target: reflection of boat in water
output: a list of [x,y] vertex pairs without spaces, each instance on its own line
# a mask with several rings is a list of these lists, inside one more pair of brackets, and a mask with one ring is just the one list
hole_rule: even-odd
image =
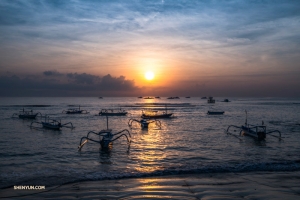
[[201,99],[207,99],[207,97],[201,97]]
[[33,112],[32,110],[28,111],[30,110],[24,110],[24,107],[23,110],[19,111],[19,114],[15,113],[11,116],[14,117],[16,115],[18,115],[19,118],[24,119],[35,119],[38,114],[42,115],[40,114],[42,113],[37,112],[39,113],[33,113]]
[[210,98],[206,101],[209,103],[215,103],[215,99],[214,101],[213,97],[208,97]]
[[124,116],[129,112],[124,111],[126,110],[118,109],[102,109],[99,113],[100,116]]
[[231,102],[227,99],[225,99],[221,102]]
[[156,110],[145,110],[147,111],[142,110],[142,114],[141,118],[148,119],[166,118],[170,118],[173,114],[174,113],[168,113],[166,108],[166,111],[162,112],[160,112]]
[[224,111],[208,111],[207,114],[210,115],[223,115],[224,113]]
[[148,97],[150,96],[143,98],[145,99],[155,99],[152,97]]

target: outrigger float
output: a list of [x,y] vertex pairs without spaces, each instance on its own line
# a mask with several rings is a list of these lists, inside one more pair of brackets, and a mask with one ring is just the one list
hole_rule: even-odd
[[127,115],[128,111],[127,113],[124,109],[123,111],[120,107],[120,109],[102,109],[99,113],[98,115],[101,116],[123,116]]
[[16,117],[17,116],[22,119],[35,119],[38,115],[42,116],[42,115],[40,112],[34,113],[33,114],[33,110],[24,110],[24,107],[23,109],[18,112],[20,113],[14,113],[12,116],[12,117]]
[[159,120],[153,119],[155,120],[144,119],[138,120],[134,119],[131,119],[128,121],[128,125],[131,129],[132,127],[133,122],[139,123],[141,127],[141,129],[148,129],[150,123],[155,123],[155,124],[160,130],[161,126],[161,122]]
[[[98,132],[90,131],[87,134],[87,136],[81,138],[78,148],[78,151],[80,151],[85,144],[89,141],[95,142],[100,144],[102,150],[105,150],[109,149],[112,145],[113,141],[114,141],[122,137],[123,135],[127,140],[128,144],[128,148],[129,150],[131,141],[128,137],[129,136],[130,138],[131,136],[130,132],[126,129],[123,130],[113,134],[111,129],[108,128],[108,118],[106,115],[107,121],[107,128]],[[89,137],[90,134],[95,134],[93,135],[99,136],[99,140],[96,140]],[[127,135],[125,134],[128,134],[128,136]]]
[[[226,133],[229,135],[231,135],[241,140],[239,137],[229,131],[230,128],[233,127],[239,129],[240,129],[240,131],[239,136],[244,135],[246,135],[254,138],[260,141],[265,139],[267,134],[273,137],[275,137],[279,139],[280,140],[282,140],[281,136],[281,132],[278,130],[274,130],[267,132],[266,127],[264,124],[263,120],[262,122],[262,125],[252,125],[247,123],[247,111],[244,112],[246,112],[246,116],[245,125],[239,126],[232,125],[228,126]],[[276,132],[280,135],[278,136],[269,134],[271,133],[275,133]]]
[[[75,127],[71,124],[73,123],[69,122],[64,124],[61,123],[61,120],[58,120],[50,119],[49,116],[45,116],[45,121],[39,122],[32,122],[30,126],[30,128],[41,128],[41,127],[36,127],[32,125],[35,124],[40,124],[42,125],[42,128],[56,130],[59,130],[64,127],[65,128],[69,128],[74,129]],[[69,124],[70,124],[70,126],[66,126]]]
[[81,110],[80,107],[80,105],[78,109],[75,109],[71,108],[65,111],[64,109],[62,112],[62,113],[67,114],[86,114],[90,113],[85,110]]

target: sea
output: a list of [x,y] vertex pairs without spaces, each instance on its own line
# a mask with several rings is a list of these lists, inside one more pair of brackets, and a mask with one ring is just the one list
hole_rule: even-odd
[[[206,99],[198,97],[171,99],[164,97],[152,99],[146,99],[133,97],[26,97],[0,98],[0,188],[8,188],[17,185],[40,185],[48,187],[76,182],[143,177],[211,173],[242,172],[264,172],[300,171],[300,98],[230,98],[228,102],[223,102],[224,97],[215,97],[216,103],[208,104]],[[124,135],[113,142],[109,149],[102,149],[99,143],[88,141],[79,152],[78,147],[82,137],[86,137],[89,131],[98,132],[108,127],[115,134],[125,129],[129,131],[128,137],[130,144]],[[245,124],[247,111],[247,123],[255,125],[265,125],[268,131],[276,130],[280,131],[282,139],[276,138],[279,134],[275,132],[267,136],[265,140],[259,141],[252,137],[241,135],[238,128],[230,127],[231,135],[226,132],[229,125],[241,126]],[[174,113],[170,119],[159,119],[161,127],[156,123],[151,123],[148,129],[142,129],[137,121],[141,120],[141,112],[150,109],[161,112]],[[42,128],[40,122],[45,121],[45,115],[51,119],[60,120],[62,124],[71,122],[75,129],[64,127],[57,131]],[[41,113],[42,117],[31,120],[18,118],[14,113],[19,113],[23,109]],[[115,116],[107,117],[98,115],[102,109],[121,109],[128,112],[127,116]],[[79,108],[83,110],[87,110],[88,114],[64,114],[65,110]],[[224,111],[224,115],[207,115],[207,111]],[[90,138],[98,141],[100,137],[91,133]],[[131,127],[127,123],[132,119],[136,120]]]

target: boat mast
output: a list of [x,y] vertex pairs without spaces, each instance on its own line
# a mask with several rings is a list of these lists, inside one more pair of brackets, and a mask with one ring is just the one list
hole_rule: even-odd
[[245,110],[246,116],[245,122],[245,126],[247,126],[247,110]]

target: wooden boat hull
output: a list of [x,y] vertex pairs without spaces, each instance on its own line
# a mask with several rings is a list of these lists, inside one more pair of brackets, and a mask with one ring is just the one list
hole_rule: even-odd
[[145,119],[151,119],[166,118],[170,118],[173,114],[174,113],[170,113],[168,114],[164,114],[156,115],[152,115],[142,114],[142,116],[141,117]]
[[208,111],[207,114],[210,115],[223,115],[224,113],[224,111],[216,112],[218,111]]
[[55,130],[60,130],[60,126],[56,125],[53,125],[48,123],[42,122],[42,126],[45,128]]
[[266,133],[264,132],[256,132],[247,127],[243,126],[242,127],[241,126],[243,135],[245,135],[255,138],[259,140],[264,140],[266,137]]
[[79,111],[66,111],[66,114],[82,114],[83,111],[81,110]]
[[99,115],[102,116],[123,116],[127,115],[127,112],[123,113],[101,113],[100,111]]
[[19,117],[19,118],[24,119],[35,119],[38,114],[39,113],[31,115],[29,114],[23,114],[25,115],[20,114]]

